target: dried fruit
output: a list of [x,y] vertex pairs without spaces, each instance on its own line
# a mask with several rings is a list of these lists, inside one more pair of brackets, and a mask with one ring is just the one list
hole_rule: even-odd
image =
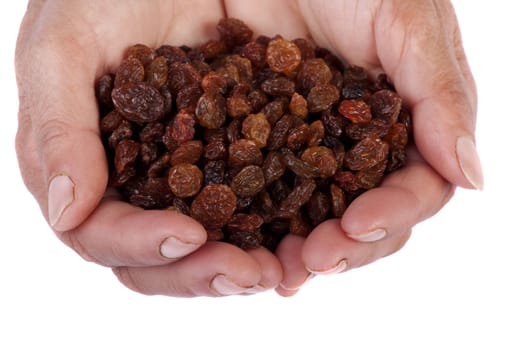
[[237,198],[229,186],[221,184],[211,184],[204,187],[201,191],[195,198],[192,203],[190,209],[191,216],[202,224],[206,229],[217,229],[222,227],[228,223],[235,211]]
[[363,68],[343,63],[327,49],[317,47],[308,39],[298,38],[290,41],[278,35],[273,37],[261,36],[254,39],[252,30],[238,19],[221,19],[217,27],[219,38],[206,41],[197,47],[163,45],[155,50],[139,43],[128,48],[115,72],[103,75],[94,85],[100,113],[100,130],[106,150],[110,175],[109,185],[118,189],[125,201],[146,209],[165,209],[191,216],[203,225],[210,241],[221,240],[247,250],[263,246],[273,251],[286,233],[307,237],[313,228],[328,219],[342,217],[348,205],[364,191],[380,185],[385,175],[405,165],[412,130],[410,114],[384,73],[372,80]]
[[175,165],[170,169],[168,177],[168,182],[172,192],[178,197],[183,198],[190,197],[198,193],[201,188],[203,180],[203,175],[200,169],[195,165],[188,163],[181,163]]

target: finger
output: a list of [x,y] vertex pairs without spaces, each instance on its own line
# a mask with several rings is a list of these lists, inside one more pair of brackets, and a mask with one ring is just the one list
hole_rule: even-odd
[[290,296],[295,295],[306,282],[314,276],[307,270],[305,268],[301,255],[305,238],[295,235],[291,235],[289,234],[280,242],[275,253],[282,265],[283,271],[283,277],[280,285],[276,288],[276,292],[282,296]]
[[283,273],[281,265],[274,254],[264,248],[250,249],[247,252],[259,265],[261,269],[261,277],[259,281],[252,289],[248,291],[248,294],[252,294],[274,289],[278,286],[282,279]]
[[345,212],[341,220],[341,226],[348,236],[355,240],[366,242],[377,241],[386,237],[402,235],[418,223],[434,215],[447,203],[454,193],[454,186],[447,181],[434,171],[426,162],[419,158],[415,150],[411,150],[410,159],[405,167],[387,176],[380,186],[364,193],[353,201]]
[[394,1],[383,2],[376,18],[376,43],[378,57],[387,74],[391,77],[398,91],[412,109],[415,141],[423,156],[436,170],[454,184],[467,188],[481,189],[483,185],[483,177],[480,160],[475,147],[475,126],[476,112],[473,81],[465,77],[465,60],[462,68],[457,60],[457,46],[451,34],[456,23],[448,2],[433,2],[425,1],[411,2]]
[[406,233],[390,237],[380,241],[372,243],[364,243],[349,239],[341,227],[339,220],[336,219],[325,222],[316,227],[308,237],[304,244],[302,255],[306,269],[312,273],[318,275],[325,275],[338,273],[369,264],[379,259],[387,256],[401,249],[410,237],[410,231]]
[[206,242],[206,232],[201,225],[189,217],[172,211],[164,211],[144,210],[109,197],[103,201],[86,221],[73,230],[57,234],[61,240],[87,260],[106,266],[114,267],[119,266],[140,266],[163,265],[170,263],[189,254],[197,249]]
[[230,244],[218,242],[209,242],[190,255],[172,264],[154,267],[119,267],[114,269],[115,274],[124,285],[137,292],[148,295],[161,295],[181,297],[208,296],[222,296],[248,293],[262,280],[261,268],[258,262],[247,253]]

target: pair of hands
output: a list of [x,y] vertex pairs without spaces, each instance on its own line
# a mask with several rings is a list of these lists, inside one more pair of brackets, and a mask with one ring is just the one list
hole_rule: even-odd
[[[31,0],[22,23],[16,53],[16,67],[20,99],[19,126],[16,145],[22,176],[58,237],[85,259],[111,268],[125,286],[142,293],[181,296],[248,294],[273,289],[283,296],[293,295],[312,275],[337,273],[373,262],[400,249],[408,239],[413,226],[436,213],[453,195],[456,186],[482,189],[483,183],[480,162],[475,149],[474,136],[477,99],[475,84],[463,50],[457,21],[451,4],[448,0],[388,1],[362,1],[358,0],[312,1],[177,0],[133,1]],[[289,235],[285,237],[274,254],[262,248],[246,252],[228,244],[206,241],[206,232],[198,223],[185,216],[166,211],[145,211],[120,201],[115,192],[107,189],[107,165],[98,127],[98,113],[94,93],[94,82],[104,73],[115,69],[125,48],[135,42],[157,47],[163,44],[196,45],[216,35],[215,24],[225,15],[242,19],[258,34],[280,34],[287,38],[312,37],[318,45],[328,48],[347,61],[364,67],[371,72],[386,72],[413,113],[415,146],[411,149],[407,166],[387,177],[381,186],[362,195],[349,206],[341,220],[330,220],[320,225],[306,238]]]

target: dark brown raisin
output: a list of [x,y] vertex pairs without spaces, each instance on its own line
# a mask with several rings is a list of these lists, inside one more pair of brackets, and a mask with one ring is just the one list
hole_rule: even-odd
[[357,171],[373,167],[385,161],[387,157],[389,149],[388,144],[381,140],[376,138],[365,138],[359,142],[345,154],[344,165],[351,170]]
[[243,22],[237,19],[233,18],[224,18],[219,21],[216,27],[222,41],[230,47],[247,44],[251,40],[253,35],[253,31]]
[[115,159],[114,157],[115,168],[118,173],[122,173],[126,167],[132,166],[137,158],[140,150],[140,144],[132,140],[122,140],[117,146],[115,152]]
[[261,88],[266,94],[274,96],[292,96],[295,91],[295,83],[291,80],[285,77],[276,77],[278,78],[273,78],[265,80],[261,85]]
[[284,218],[291,218],[298,215],[300,208],[309,201],[312,195],[316,188],[316,182],[312,179],[305,179],[295,187],[292,191],[282,202],[279,207],[277,211],[277,217]]
[[161,119],[164,113],[164,100],[159,91],[147,83],[140,82],[138,83],[128,83],[114,89],[112,93],[112,98],[118,112],[125,118],[131,121],[139,123],[145,123],[155,121]]
[[263,161],[263,156],[259,148],[254,141],[246,139],[241,139],[230,144],[228,152],[229,156],[228,159],[230,167],[236,168],[240,168],[244,167],[248,165],[261,165]]
[[223,160],[209,160],[204,166],[203,172],[204,176],[204,185],[215,184],[223,184],[225,180],[226,162]]
[[119,87],[127,83],[135,83],[144,81],[145,73],[144,67],[140,60],[133,58],[129,58],[119,65],[115,75],[114,86],[118,88]]
[[312,58],[314,59],[309,59],[302,63],[297,75],[297,82],[299,86],[300,91],[304,93],[308,93],[314,86],[319,85],[325,85],[330,83],[333,77],[332,72],[330,68],[323,59],[317,58]]
[[145,81],[147,82],[156,88],[159,89],[167,83],[168,75],[168,66],[167,59],[162,56],[158,56],[148,65],[146,66],[145,73]]
[[345,197],[344,192],[341,188],[335,184],[330,184],[330,196],[332,215],[336,218],[341,218],[343,215],[346,209]]
[[310,220],[313,226],[317,226],[327,218],[330,211],[330,200],[327,194],[323,192],[319,191],[315,191],[306,205],[306,209]]
[[240,197],[251,197],[262,191],[265,185],[265,179],[263,171],[261,167],[254,165],[250,165],[243,168],[233,179],[231,183],[231,188],[236,195]]

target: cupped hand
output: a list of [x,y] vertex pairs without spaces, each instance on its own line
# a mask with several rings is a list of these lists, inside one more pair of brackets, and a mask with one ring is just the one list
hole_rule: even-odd
[[136,43],[157,47],[163,44],[184,45],[199,44],[215,35],[215,24],[226,14],[220,1],[175,1],[35,0],[30,2],[20,30],[16,55],[16,69],[20,100],[19,123],[16,146],[22,176],[29,190],[33,193],[50,225],[60,239],[85,259],[112,268],[126,286],[141,293],[180,296],[211,296],[250,293],[276,288],[282,278],[282,269],[275,256],[262,248],[248,253],[226,243],[206,243],[206,233],[200,224],[188,217],[167,211],[145,211],[120,201],[115,193],[107,190],[107,165],[98,125],[99,116],[94,94],[94,82],[106,72],[115,70],[126,47]]
[[381,186],[360,196],[349,206],[341,220],[330,220],[318,226],[306,239],[290,235],[284,238],[276,253],[283,265],[284,276],[277,292],[284,296],[295,294],[302,284],[314,275],[336,273],[367,264],[400,249],[409,238],[413,226],[438,212],[452,196],[456,186],[480,189],[484,186],[480,162],[475,147],[475,128],[477,101],[476,88],[462,45],[459,27],[452,5],[448,0],[384,1],[337,0],[333,1],[265,1],[258,6],[251,2],[238,0],[225,0],[227,15],[244,19],[256,32],[268,35],[277,34],[292,38],[309,36],[320,46],[326,47],[348,62],[364,67],[374,74],[385,71],[408,107],[412,109],[415,144],[410,151],[407,166],[387,177]]

